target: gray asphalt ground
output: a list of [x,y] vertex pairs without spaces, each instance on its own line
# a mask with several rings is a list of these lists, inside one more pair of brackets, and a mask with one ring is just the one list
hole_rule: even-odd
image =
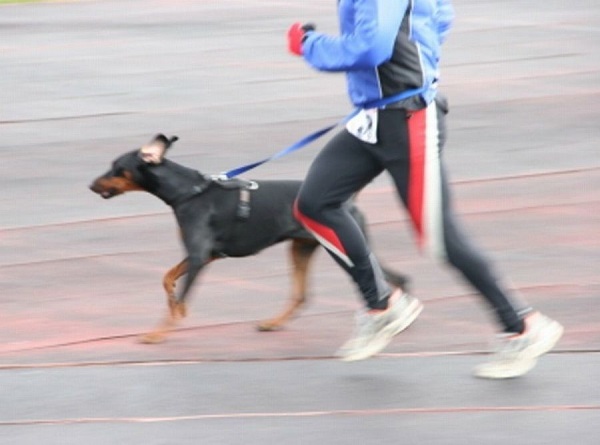
[[[368,217],[375,250],[385,263],[412,276],[413,291],[426,305],[422,317],[381,355],[365,362],[346,364],[333,359],[333,352],[350,334],[359,299],[345,275],[322,253],[311,277],[311,302],[304,312],[281,332],[259,333],[253,326],[283,308],[288,292],[288,267],[285,246],[276,246],[252,258],[215,262],[195,289],[188,317],[165,344],[140,345],[136,337],[152,328],[165,312],[161,275],[182,258],[177,229],[168,208],[151,196],[134,193],[105,202],[86,189],[92,179],[104,172],[117,155],[140,146],[158,132],[181,137],[169,157],[206,173],[216,173],[269,156],[310,132],[339,120],[350,111],[342,75],[316,73],[285,51],[285,30],[294,21],[314,21],[322,31],[336,32],[335,1],[109,0],[0,5],[0,444],[348,444],[353,443],[462,444],[471,439],[483,444],[597,444],[600,431],[600,281],[598,277],[600,258],[600,4],[595,0],[454,0],[458,18],[443,55],[442,91],[450,98],[449,141],[445,155],[453,183],[457,211],[469,231],[521,296],[567,328],[558,347],[524,378],[497,383],[471,377],[471,367],[484,360],[496,327],[488,309],[455,274],[420,255],[413,243],[406,215],[399,209],[388,178],[382,175],[359,196],[359,204]],[[246,177],[301,179],[325,138],[304,150],[256,169]]]

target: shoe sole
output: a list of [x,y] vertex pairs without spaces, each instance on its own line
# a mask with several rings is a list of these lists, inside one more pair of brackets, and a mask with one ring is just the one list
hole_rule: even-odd
[[413,323],[423,310],[423,305],[416,299],[414,299],[406,310],[410,310],[411,311],[409,315],[387,326],[385,330],[381,332],[380,336],[368,345],[369,346],[354,353],[340,357],[341,360],[347,362],[363,360],[368,358],[380,352],[391,342],[392,338],[408,328]]
[[474,369],[474,376],[483,379],[490,379],[494,380],[516,378],[524,375],[534,368],[537,363],[537,358],[527,358],[511,363],[510,366],[505,369],[486,369],[487,366],[494,366],[489,364],[484,364]]

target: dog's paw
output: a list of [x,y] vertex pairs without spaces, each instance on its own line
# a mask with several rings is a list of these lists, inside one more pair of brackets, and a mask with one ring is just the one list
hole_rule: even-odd
[[146,344],[158,344],[164,342],[166,338],[166,336],[164,332],[151,332],[142,335],[138,337],[138,341],[141,343]]
[[187,316],[187,308],[185,303],[178,302],[174,299],[170,298],[168,304],[170,315],[173,320],[184,318]]
[[259,323],[256,325],[256,329],[261,332],[270,332],[277,331],[282,329],[282,324],[272,320],[266,320],[268,321],[263,321]]

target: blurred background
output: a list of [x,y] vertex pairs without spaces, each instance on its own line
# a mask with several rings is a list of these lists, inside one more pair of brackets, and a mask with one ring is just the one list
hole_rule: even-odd
[[[136,192],[105,202],[86,188],[118,155],[141,146],[159,132],[181,137],[168,156],[177,162],[211,175],[269,156],[312,131],[335,122],[351,111],[342,75],[317,73],[286,51],[285,31],[293,21],[314,22],[321,31],[337,33],[335,2],[318,0],[291,1],[273,0],[86,0],[41,2],[0,2],[0,365],[9,367],[64,363],[78,364],[188,360],[271,360],[328,357],[349,334],[358,298],[346,277],[325,254],[319,255],[312,277],[310,306],[286,331],[271,336],[253,332],[254,323],[277,312],[288,298],[287,250],[279,245],[250,259],[228,260],[213,265],[195,290],[188,318],[171,344],[149,347],[136,344],[134,338],[154,325],[166,309],[161,287],[162,274],[182,258],[176,225],[168,207],[150,195]],[[457,19],[443,52],[441,90],[450,100],[449,139],[444,155],[451,175],[456,209],[475,240],[487,251],[513,289],[568,328],[559,350],[566,353],[591,353],[600,350],[599,280],[600,248],[600,83],[600,4],[595,0],[454,0]],[[455,275],[417,252],[409,224],[387,177],[383,174],[359,196],[359,205],[367,214],[375,250],[385,263],[412,276],[414,292],[427,304],[420,327],[390,347],[390,354],[480,354],[495,329],[487,309]],[[294,154],[260,167],[244,177],[301,179],[327,137]]]

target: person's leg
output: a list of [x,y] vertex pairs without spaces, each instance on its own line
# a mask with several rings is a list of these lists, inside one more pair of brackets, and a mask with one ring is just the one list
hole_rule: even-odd
[[521,301],[504,286],[489,262],[484,256],[481,250],[476,247],[464,232],[451,208],[450,192],[444,168],[440,165],[441,171],[443,234],[445,259],[464,276],[467,281],[483,296],[493,310],[497,318],[503,327],[504,332],[513,333],[521,333],[525,330],[524,317],[533,310],[529,305]]
[[421,246],[435,257],[445,260],[462,273],[466,280],[474,286],[494,310],[497,318],[508,334],[503,335],[495,359],[476,368],[475,375],[487,378],[507,378],[520,376],[533,368],[538,357],[551,349],[562,335],[563,329],[558,323],[538,313],[532,313],[532,309],[521,303],[502,286],[485,258],[470,242],[460,228],[452,211],[449,187],[441,158],[441,141],[445,141],[445,134],[440,135],[439,129],[444,127],[437,119],[443,119],[443,113],[439,113],[435,104],[431,104],[427,109],[411,113],[407,120],[408,153],[405,159],[393,160],[386,163],[386,168],[393,177],[402,200],[408,209]]
[[372,309],[386,309],[387,299],[391,291],[384,279],[381,269],[370,252],[363,234],[355,220],[351,216],[345,203],[359,190],[367,184],[382,171],[376,159],[363,148],[363,143],[344,130],[336,135],[324,148],[314,160],[300,190],[295,207],[296,216],[319,240],[333,257],[350,275],[357,285],[368,307]]
[[382,171],[376,156],[370,153],[370,145],[362,142],[343,131],[331,140],[314,161],[299,193],[294,214],[317,238],[324,245],[334,258],[350,275],[357,285],[368,309],[358,312],[356,334],[338,350],[337,354],[342,360],[349,361],[365,359],[384,349],[394,336],[409,326],[418,316],[422,309],[422,303],[398,289],[393,294],[384,279],[381,268],[368,248],[362,233],[345,205],[348,199]]
[[494,310],[505,331],[510,332],[522,332],[524,328],[523,315],[530,310],[527,306],[515,302],[514,297],[508,295],[508,291],[500,287],[500,281],[482,254],[475,247],[461,229],[452,209],[448,183],[441,156],[440,140],[445,139],[445,134],[438,131],[443,127],[443,113],[439,113],[434,102],[428,108],[411,113],[406,122],[408,153],[402,157],[386,162],[386,168],[394,181],[403,203],[408,209],[420,246],[433,256],[446,261],[460,272],[470,284],[474,286]]

